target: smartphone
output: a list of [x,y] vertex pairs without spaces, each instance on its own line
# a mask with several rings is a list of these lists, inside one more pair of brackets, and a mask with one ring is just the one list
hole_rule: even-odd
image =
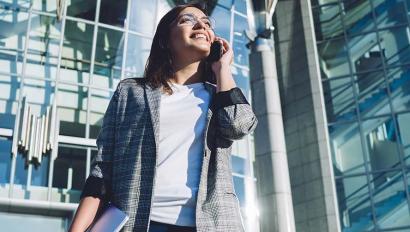
[[[210,67],[212,63],[220,59],[223,54],[223,51],[221,43],[217,41],[216,41],[211,44],[210,53],[208,57],[207,58],[208,68],[209,70],[212,68]],[[210,73],[207,79],[210,83],[217,84],[217,81],[215,76],[213,72],[211,70]]]
[[216,41],[211,44],[210,53],[207,59],[210,62],[214,62],[220,59],[222,55],[222,51],[223,52],[221,43],[217,41]]

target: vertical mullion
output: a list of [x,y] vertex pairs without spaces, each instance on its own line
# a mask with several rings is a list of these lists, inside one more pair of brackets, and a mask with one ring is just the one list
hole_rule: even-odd
[[231,49],[233,45],[234,29],[234,25],[235,9],[235,5],[233,4],[230,10],[231,14],[230,23],[230,33],[229,37],[230,35],[229,41]]
[[86,160],[86,173],[85,177],[87,180],[87,176],[88,178],[90,172],[91,156],[91,148],[89,147],[87,147]]
[[90,86],[92,86],[93,82],[93,75],[95,62],[96,46],[98,33],[97,35],[98,25],[98,23],[100,10],[101,0],[97,0],[96,8],[96,12],[93,27],[94,25],[93,31],[92,50],[91,54],[90,69],[88,84],[87,89],[87,101],[86,122],[86,128],[85,137],[89,139],[90,115],[90,103],[91,93]]
[[61,66],[61,62],[63,50],[64,39],[66,20],[66,15],[68,4],[66,4],[66,1],[63,1],[63,13],[61,21],[62,23],[61,27],[61,31],[59,45],[59,50],[57,64],[56,76],[55,89],[55,93],[53,102],[52,107],[52,115],[50,120],[53,120],[52,123],[54,130],[52,133],[54,133],[53,140],[50,142],[53,144],[52,149],[50,156],[50,164],[48,179],[48,195],[47,197],[48,201],[52,201],[52,186],[54,170],[54,162],[58,154],[58,146],[59,128],[59,124],[57,110],[57,102],[59,94],[58,95],[58,90],[60,78]]
[[[14,182],[16,167],[16,160],[18,153],[18,149],[17,145],[18,139],[19,134],[18,133],[19,123],[21,115],[20,114],[20,108],[22,107],[22,103],[24,88],[24,82],[26,70],[27,60],[28,47],[30,30],[31,26],[32,12],[32,4],[31,2],[29,9],[28,20],[24,46],[23,59],[21,78],[19,89],[20,89],[19,93],[19,97],[17,110],[16,115],[13,132],[12,147],[12,158],[10,176],[9,198],[12,198],[13,194]],[[16,13],[18,13],[17,10]]]
[[[94,26],[93,31],[92,48],[91,53],[90,70],[88,83],[87,88],[87,101],[86,122],[86,130],[85,137],[89,139],[90,121],[90,115],[91,95],[91,91],[90,86],[92,86],[93,82],[93,75],[95,62],[96,46],[98,34],[98,25],[100,10],[101,0],[97,0],[96,7],[96,12],[94,21],[93,26]],[[89,168],[88,160],[89,152],[90,148],[87,148],[86,163],[87,167],[86,168],[85,178],[87,178],[89,173]]]
[[[125,69],[127,54],[128,40],[130,20],[130,15],[131,9],[130,11],[131,5],[131,1],[133,0],[128,0],[127,5],[126,18],[124,28],[125,29],[124,34],[123,54],[122,61],[121,69],[121,73],[120,80],[123,80],[125,77]],[[114,90],[115,88],[117,86],[114,86]]]

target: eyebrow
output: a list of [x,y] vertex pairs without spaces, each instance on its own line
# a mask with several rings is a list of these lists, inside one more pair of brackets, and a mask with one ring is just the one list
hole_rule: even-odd
[[176,18],[179,19],[183,16],[188,15],[196,17],[200,19],[207,18],[205,19],[209,19],[209,16],[205,16],[207,15],[201,17],[197,17],[197,16],[191,13],[185,13],[180,15]]

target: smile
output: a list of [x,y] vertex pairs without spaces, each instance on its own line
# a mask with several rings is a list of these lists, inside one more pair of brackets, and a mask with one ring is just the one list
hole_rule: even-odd
[[195,33],[189,38],[198,39],[202,39],[206,41],[209,41],[208,36],[203,33]]

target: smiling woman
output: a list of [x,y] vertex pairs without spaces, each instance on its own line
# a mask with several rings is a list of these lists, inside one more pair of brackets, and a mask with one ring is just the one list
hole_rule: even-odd
[[[184,64],[176,64],[171,62],[182,61],[188,59],[196,61],[192,67],[192,70],[196,70],[194,66],[199,66],[201,59],[210,54],[210,42],[215,40],[215,35],[213,29],[214,21],[207,16],[204,8],[198,4],[194,5],[184,5],[174,8],[179,10],[172,10],[163,17],[158,26],[152,43],[150,56],[148,57],[147,66],[144,76],[147,78],[148,82],[151,86],[156,87],[163,85],[166,92],[171,94],[172,90],[169,85],[168,79],[174,77],[175,73]],[[200,72],[204,72],[204,77],[212,75],[209,65],[201,61]],[[202,34],[206,36],[208,43],[201,45],[198,41],[193,38],[194,34]],[[199,74],[192,78],[192,82],[198,82]],[[206,24],[209,21],[210,25]],[[197,19],[202,18],[201,21]],[[196,41],[194,44],[193,39]]]
[[[90,175],[87,180],[81,196],[81,201],[69,231],[84,231],[98,215],[99,208],[107,203],[114,205],[127,214],[129,218],[122,231],[167,232],[216,231],[233,232],[244,231],[237,196],[234,190],[230,158],[233,141],[241,139],[256,128],[257,120],[249,104],[240,89],[236,85],[230,70],[233,58],[233,51],[226,40],[216,36],[213,30],[215,23],[201,4],[185,4],[173,8],[159,22],[152,44],[143,78],[130,78],[120,81],[105,113],[101,129],[96,141],[98,150],[92,164]],[[214,61],[208,61],[212,43],[221,43],[221,59]],[[207,81],[210,75],[215,76],[216,84]]]

